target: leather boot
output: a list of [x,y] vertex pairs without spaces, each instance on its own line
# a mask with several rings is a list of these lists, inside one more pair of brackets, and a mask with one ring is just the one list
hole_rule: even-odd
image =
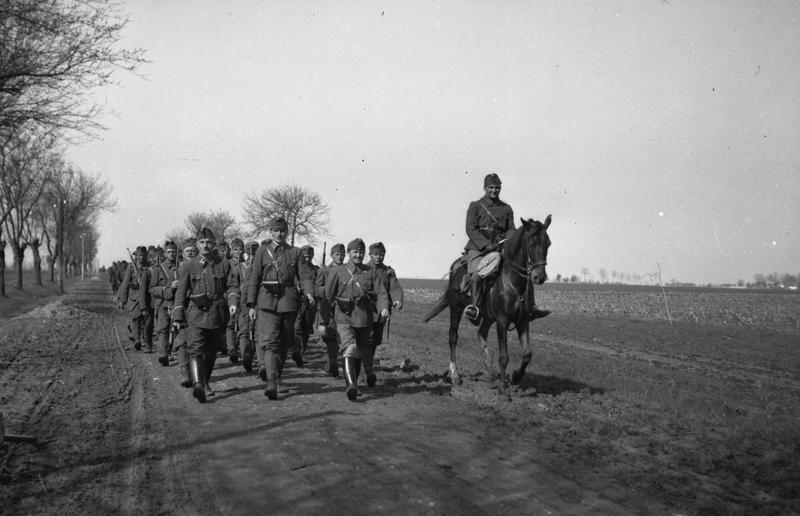
[[240,351],[242,358],[242,365],[244,369],[248,372],[252,372],[253,366],[253,353],[252,344],[250,341],[249,336],[244,335],[239,339]]
[[169,364],[168,352],[169,340],[169,334],[159,334],[159,353],[158,362],[163,366],[168,366]]
[[338,366],[338,362],[337,358],[338,348],[337,342],[335,338],[326,338],[325,342],[327,350],[327,357],[326,372],[332,377],[339,377]]
[[346,381],[346,392],[347,398],[351,401],[355,401],[358,395],[358,391],[356,385],[357,376],[356,371],[356,359],[351,357],[345,357],[343,360],[345,383]]
[[480,276],[476,273],[472,274],[470,289],[472,303],[466,306],[464,312],[465,317],[474,325],[479,325],[481,317],[480,308],[482,303],[483,291]]
[[203,362],[200,357],[191,357],[189,362],[192,382],[193,384],[193,396],[201,403],[206,403],[206,397],[204,385],[205,378],[205,374]]
[[210,385],[210,380],[213,369],[215,364],[216,358],[215,354],[208,354],[204,356],[204,371],[205,375],[203,385],[205,392],[206,397],[216,395]]
[[181,367],[181,379],[180,386],[187,388],[191,388],[193,385],[189,364],[184,365],[186,366]]
[[276,354],[272,352],[267,352],[265,355],[265,366],[264,364],[267,387],[266,387],[264,393],[270,400],[276,400],[278,396],[278,358]]
[[238,363],[239,359],[239,353],[237,345],[237,338],[235,330],[232,328],[226,328],[226,343],[228,356],[231,363]]
[[294,342],[294,347],[291,355],[297,366],[301,368],[304,367],[304,360],[302,352],[302,343],[300,337],[295,337]]

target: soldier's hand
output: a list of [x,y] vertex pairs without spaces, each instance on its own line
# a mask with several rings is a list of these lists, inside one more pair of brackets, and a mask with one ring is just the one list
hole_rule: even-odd
[[172,325],[175,331],[178,331],[186,327],[186,324],[178,321],[174,321]]
[[397,310],[401,310],[402,308],[402,303],[400,300],[396,300],[392,303],[392,307]]
[[238,308],[236,305],[233,305],[229,306],[229,313],[232,317],[233,316],[237,313]]
[[389,310],[385,308],[380,311],[380,316],[381,320],[385,320],[389,318],[390,314]]
[[256,318],[256,309],[254,308],[250,308],[248,314],[249,317],[251,321],[255,322]]
[[172,280],[171,287],[173,289],[177,289],[179,282],[178,280],[174,280],[173,282]]
[[320,324],[317,330],[320,337],[323,338],[326,336],[327,330],[327,325],[323,324]]

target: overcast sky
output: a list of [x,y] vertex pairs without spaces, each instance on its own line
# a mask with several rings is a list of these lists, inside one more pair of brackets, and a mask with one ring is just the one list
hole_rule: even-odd
[[498,172],[503,182],[502,198],[511,204],[517,217],[540,219],[553,214],[548,274],[579,275],[585,266],[596,280],[599,268],[639,275],[662,268],[663,279],[707,283],[752,280],[753,273],[800,272],[800,146],[800,1],[435,1],[359,2],[130,0],[126,7],[131,19],[120,44],[145,48],[150,63],[140,69],[145,78],[119,74],[120,86],[96,92],[109,110],[102,138],[70,150],[71,159],[88,173],[99,173],[112,185],[120,207],[101,218],[100,263],[125,258],[125,247],[159,243],[192,212],[225,209],[240,218],[244,195],[287,183],[301,184],[319,193],[332,206],[329,245],[357,237],[386,243],[388,262],[404,277],[440,278],[465,246],[465,208],[483,194],[482,179],[487,172]]

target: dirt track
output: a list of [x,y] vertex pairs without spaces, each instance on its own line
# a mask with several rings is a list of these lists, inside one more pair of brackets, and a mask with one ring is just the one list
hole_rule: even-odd
[[221,358],[211,380],[218,394],[206,404],[198,404],[187,389],[180,388],[177,367],[162,368],[152,355],[128,350],[123,316],[111,308],[106,284],[97,280],[85,282],[65,300],[5,322],[2,334],[3,363],[0,406],[6,414],[7,431],[34,433],[41,445],[9,444],[3,454],[1,494],[3,513],[134,513],[245,514],[268,510],[279,513],[388,514],[606,513],[617,514],[632,512],[562,476],[536,460],[536,445],[517,433],[512,439],[502,421],[469,400],[450,395],[450,387],[439,378],[418,378],[384,366],[378,387],[364,392],[357,402],[349,402],[343,394],[343,382],[322,375],[322,350],[312,345],[307,368],[288,367],[284,382],[289,390],[275,403],[264,398],[261,380]]
[[[345,399],[343,381],[322,375],[322,347],[312,342],[306,368],[287,367],[280,401],[267,401],[258,377],[220,357],[211,382],[218,394],[202,405],[180,386],[178,368],[158,366],[155,355],[128,350],[124,315],[112,308],[106,283],[87,279],[62,300],[0,323],[0,409],[6,416],[7,432],[35,434],[40,445],[10,443],[0,448],[0,514],[246,514],[270,512],[284,514],[783,514],[800,512],[800,430],[800,356],[797,334],[740,326],[642,320],[616,316],[556,314],[537,322],[532,366],[522,384],[501,397],[486,379],[482,357],[465,325],[458,359],[465,383],[456,389],[447,380],[446,316],[422,326],[418,318],[433,305],[428,298],[411,299],[393,321],[391,340],[379,349],[379,384],[353,403]],[[517,365],[520,352],[512,345],[511,364]]]

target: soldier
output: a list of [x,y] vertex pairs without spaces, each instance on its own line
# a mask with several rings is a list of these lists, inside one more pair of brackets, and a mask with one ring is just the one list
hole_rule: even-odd
[[178,283],[177,276],[178,272],[177,263],[177,245],[171,241],[167,241],[164,245],[164,261],[150,268],[150,279],[148,288],[154,309],[154,319],[155,329],[158,341],[158,362],[163,366],[169,366],[170,342],[170,333],[173,327],[171,318],[172,314],[174,296]]
[[[370,261],[367,265],[375,269],[384,285],[389,297],[388,298],[390,318],[392,309],[397,310],[402,309],[404,296],[403,290],[392,267],[384,264],[386,250],[383,242],[378,242],[370,245],[369,250]],[[388,318],[384,319],[378,318],[373,325],[372,328],[370,341],[371,347],[370,351],[373,356],[378,346],[382,344],[384,326],[386,325]],[[367,373],[367,383],[370,387],[374,386],[376,379],[375,375]]]
[[365,266],[363,262],[365,247],[364,241],[358,238],[350,242],[347,247],[349,259],[348,263],[335,268],[325,280],[325,301],[322,305],[320,335],[324,334],[331,317],[329,306],[336,304],[335,316],[338,335],[343,347],[344,374],[346,383],[346,394],[349,400],[354,401],[358,397],[357,383],[359,372],[359,363],[362,358],[367,375],[374,374],[369,350],[370,344],[370,331],[377,316],[384,319],[389,316],[388,301],[388,294],[375,269]]
[[[295,323],[295,349],[293,353],[293,358],[298,365],[302,367],[303,363],[303,355],[306,351],[310,335],[314,330],[314,326],[317,309],[316,300],[314,297],[310,303],[304,295],[301,299],[301,303]],[[314,251],[313,247],[306,245],[301,248],[301,256],[303,260],[308,266],[312,278],[312,282],[316,283],[316,279],[320,268],[313,261]]]
[[484,177],[484,190],[485,194],[481,199],[471,202],[467,211],[466,224],[466,232],[469,239],[465,247],[467,260],[467,274],[471,277],[470,290],[472,303],[466,307],[464,313],[468,320],[477,325],[480,321],[480,307],[482,303],[483,293],[481,278],[476,270],[479,258],[486,253],[499,249],[509,230],[515,230],[512,207],[500,200],[501,181],[497,174],[491,173]]
[[119,276],[117,270],[119,266],[118,262],[114,261],[108,271],[109,282],[111,286],[113,295],[116,296],[119,286]]
[[[331,315],[325,333],[320,336],[326,346],[327,356],[325,368],[326,373],[333,377],[339,377],[338,371],[337,358],[339,346],[338,337],[335,320],[333,313],[335,306],[329,306],[326,308]],[[317,275],[315,283],[315,294],[320,315],[323,313],[322,304],[325,303],[325,289],[326,277],[331,274],[334,269],[343,263],[345,252],[345,247],[343,243],[338,243],[332,246],[330,254],[332,262],[327,266],[319,269]]]
[[139,292],[141,296],[141,306],[145,307],[146,313],[144,323],[144,340],[145,348],[147,353],[153,353],[153,344],[155,325],[155,312],[152,298],[150,294],[149,287],[154,271],[163,260],[163,251],[162,247],[148,246],[148,262],[149,266],[143,269],[142,274],[142,287]]
[[[186,341],[186,331],[173,324],[173,330],[174,334],[173,341],[173,351],[177,358],[181,374],[181,380],[180,385],[187,388],[193,387],[193,383],[191,378]],[[178,276],[180,276],[180,269],[191,261],[197,254],[196,242],[194,238],[189,238],[182,243],[181,260],[178,266]]]
[[209,396],[215,395],[210,385],[210,379],[216,359],[217,350],[224,344],[225,330],[229,317],[235,316],[239,300],[239,288],[236,278],[232,273],[230,263],[224,258],[214,253],[215,238],[212,231],[203,227],[197,234],[198,255],[179,269],[179,281],[175,296],[175,306],[173,312],[173,324],[186,328],[186,339],[193,385],[193,396],[203,404]]
[[[231,317],[226,328],[226,351],[229,357],[230,362],[235,364],[239,362],[239,358],[238,333],[237,329],[239,316],[235,317]],[[241,286],[241,264],[244,259],[244,243],[240,238],[235,238],[231,241],[230,248],[230,257],[229,261],[233,272],[239,280]],[[220,253],[226,248],[220,247]]]
[[294,342],[294,324],[299,306],[299,295],[312,296],[313,284],[308,267],[301,259],[301,250],[284,242],[289,225],[281,216],[270,220],[269,227],[271,241],[259,247],[255,255],[247,292],[247,303],[251,320],[255,322],[257,335],[257,348],[261,365],[259,372],[262,379],[267,382],[264,394],[271,400],[277,399],[278,385],[288,348]]
[[147,310],[142,300],[141,289],[146,287],[143,281],[143,272],[147,265],[147,249],[140,245],[135,251],[132,262],[125,270],[116,300],[120,309],[127,307],[129,314],[129,338],[134,344],[134,349],[138,351],[142,349],[142,340],[145,333],[145,325],[147,314]]
[[[254,330],[255,324],[250,318],[247,310],[240,310],[238,317],[238,330],[237,334],[239,349],[242,359],[242,366],[247,372],[251,372],[255,353],[255,344],[251,336],[252,330]],[[240,285],[240,299],[243,304],[246,300],[248,295],[249,281],[253,268],[253,262],[255,254],[260,245],[256,242],[252,241],[246,244],[245,249],[246,260],[241,262],[238,268],[239,281]]]

